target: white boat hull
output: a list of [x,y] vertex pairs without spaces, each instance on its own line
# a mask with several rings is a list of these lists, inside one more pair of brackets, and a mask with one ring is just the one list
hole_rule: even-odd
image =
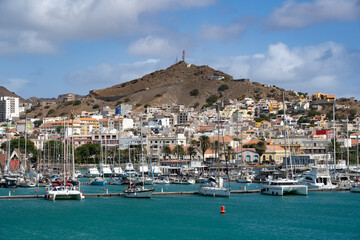
[[306,185],[302,185],[282,186],[277,186],[265,185],[261,187],[261,193],[264,194],[281,196],[286,195],[308,195],[308,188]]
[[350,191],[353,192],[360,193],[360,186],[352,186],[351,188],[350,186]]
[[200,186],[199,193],[201,195],[205,196],[222,197],[230,197],[230,189],[226,188],[213,187],[209,186]]
[[49,190],[51,191],[47,191],[45,195],[45,199],[52,200],[52,201],[61,200],[83,200],[85,197],[80,191],[76,190],[67,190],[53,191]]
[[125,197],[132,198],[151,198],[152,194],[154,190],[155,189],[141,189],[135,188],[137,189],[124,189],[123,192]]

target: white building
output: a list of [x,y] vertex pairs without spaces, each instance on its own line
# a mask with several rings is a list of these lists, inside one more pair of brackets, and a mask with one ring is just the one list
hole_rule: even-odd
[[4,97],[0,97],[0,122],[3,122],[7,120],[11,120],[15,117],[19,117],[19,98],[15,97],[11,97],[5,96]]

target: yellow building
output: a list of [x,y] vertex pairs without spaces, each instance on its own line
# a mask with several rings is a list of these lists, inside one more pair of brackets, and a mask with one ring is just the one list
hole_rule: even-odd
[[268,145],[267,144],[265,153],[262,155],[260,159],[262,163],[265,162],[274,162],[277,164],[281,164],[283,161],[283,157],[285,157],[285,149],[278,145]]
[[80,122],[81,128],[81,135],[87,135],[94,131],[98,130],[99,128],[99,121],[97,119],[91,118],[77,118],[79,119],[75,119]]

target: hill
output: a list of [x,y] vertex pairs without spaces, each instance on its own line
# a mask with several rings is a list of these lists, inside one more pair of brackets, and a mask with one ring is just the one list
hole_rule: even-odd
[[[241,99],[245,97],[251,97],[255,99],[270,98],[281,100],[283,89],[268,86],[246,80],[234,80],[232,76],[206,66],[198,66],[179,62],[164,70],[160,70],[131,81],[113,86],[105,89],[91,91],[88,97],[109,102],[128,102],[134,104],[143,105],[148,104],[152,106],[158,106],[165,103],[182,104],[186,106],[192,106],[197,103],[201,106],[206,104],[206,100],[210,95],[215,95],[222,99]],[[288,93],[286,94],[286,98],[291,99],[295,97]],[[189,93],[196,89],[198,89],[191,94]]]
[[[225,100],[230,99],[241,99],[248,97],[258,100],[262,98],[275,99],[282,102],[282,93],[284,89],[255,82],[251,82],[247,79],[237,80],[225,73],[206,66],[197,66],[183,62],[179,62],[166,69],[161,70],[148,74],[143,77],[102,89],[91,91],[87,96],[79,98],[75,101],[71,102],[43,104],[34,107],[31,112],[28,112],[28,116],[34,117],[53,116],[69,116],[71,113],[78,114],[82,111],[91,111],[106,106],[114,107],[122,103],[131,104],[139,110],[146,105],[153,106],[160,106],[163,104],[182,104],[186,106],[197,106],[201,107],[208,104],[209,97]],[[299,97],[292,91],[286,91],[284,97],[288,100],[296,99]]]
[[24,102],[25,101],[24,99],[13,92],[9,91],[8,89],[3,86],[0,86],[0,97],[7,96],[14,97],[18,97],[20,102]]

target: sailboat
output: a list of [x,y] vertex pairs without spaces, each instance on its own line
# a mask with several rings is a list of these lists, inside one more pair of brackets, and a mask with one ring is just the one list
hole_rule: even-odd
[[77,187],[76,187],[67,183],[68,179],[67,164],[67,159],[66,140],[67,140],[65,124],[65,118],[64,121],[64,178],[63,185],[53,186],[49,187],[46,189],[45,198],[46,199],[54,201],[59,200],[82,200],[86,197],[80,191],[80,184],[78,189]]
[[[230,186],[227,188],[223,186],[224,181],[222,177],[220,176],[216,176],[212,175],[214,176],[209,177],[208,181],[205,182],[200,186],[199,190],[199,194],[204,196],[225,197],[230,197],[230,193],[231,191]],[[218,112],[218,152],[219,154],[220,146],[219,148],[220,142],[220,128],[219,123],[220,125],[219,116],[219,111],[217,108]],[[226,164],[227,166],[227,162],[226,160]],[[227,176],[228,178],[229,180],[229,176]],[[227,173],[228,175],[228,170]]]
[[[145,179],[144,174],[144,168],[142,168],[142,179],[143,183],[141,187],[137,187],[136,184],[137,183],[131,183],[131,177],[130,179],[130,183],[128,188],[123,190],[124,196],[130,198],[151,198],[152,194],[153,193],[155,189],[154,188],[150,189],[147,189],[143,186],[145,185],[144,180]],[[141,132],[140,130],[141,137],[141,162],[144,167],[143,147],[143,143],[142,126],[142,120],[141,123]]]
[[[281,196],[290,194],[299,195],[307,195],[308,193],[308,186],[306,185],[299,184],[298,181],[294,180],[288,178],[288,174],[286,174],[286,179],[279,178],[277,179],[271,180],[267,183],[269,184],[262,185],[261,189],[261,193],[264,194]],[[287,138],[286,123],[286,113],[285,109],[284,92],[283,93],[283,106],[284,128],[284,132],[285,154],[285,161],[287,162],[288,159],[287,154],[287,146],[286,142]],[[289,160],[290,164],[290,168],[292,169],[292,165],[291,154],[290,152]]]

